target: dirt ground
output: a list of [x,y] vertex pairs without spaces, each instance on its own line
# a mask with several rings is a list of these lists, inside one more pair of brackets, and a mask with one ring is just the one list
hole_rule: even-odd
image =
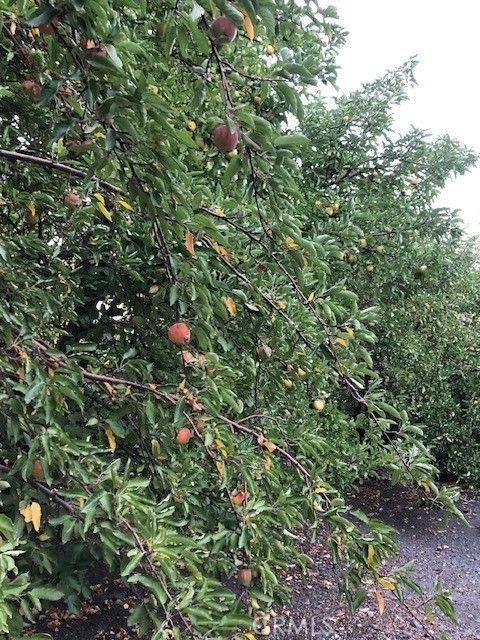
[[[470,528],[438,511],[428,511],[416,502],[407,490],[390,487],[387,483],[378,482],[363,489],[356,500],[356,505],[370,515],[380,517],[398,530],[399,555],[393,566],[401,566],[413,559],[417,579],[429,594],[436,577],[444,586],[456,590],[453,597],[460,623],[456,624],[439,617],[433,620],[424,620],[419,600],[410,597],[405,608],[387,593],[384,614],[380,617],[373,593],[353,617],[339,596],[336,586],[336,575],[325,546],[320,542],[309,548],[314,560],[309,580],[305,582],[295,575],[286,577],[293,587],[292,602],[270,620],[270,639],[275,640],[420,640],[440,637],[441,632],[447,632],[449,640],[480,640],[480,496],[463,496],[461,507],[470,523]],[[50,633],[55,640],[132,640],[138,636],[125,624],[129,613],[141,596],[130,591],[120,581],[110,577],[104,577],[94,586],[91,600],[85,603],[80,614],[70,614],[59,608],[53,608],[39,619],[35,631]]]
[[[325,547],[320,542],[314,549],[314,566],[307,584],[291,578],[295,586],[291,604],[272,623],[271,638],[275,640],[421,640],[428,638],[439,638],[442,632],[447,633],[450,640],[480,640],[480,497],[464,496],[460,506],[470,523],[470,528],[436,510],[427,511],[424,506],[417,504],[413,496],[403,489],[393,488],[386,483],[376,483],[362,490],[355,505],[371,516],[376,516],[395,527],[398,533],[399,554],[392,566],[402,566],[413,559],[416,580],[424,587],[425,595],[420,598],[408,597],[406,609],[387,592],[384,615],[380,617],[373,593],[353,616],[339,597],[335,582],[335,573]],[[422,602],[431,592],[436,577],[443,585],[455,591],[453,598],[459,621],[457,625],[442,616],[430,621],[424,620]]]

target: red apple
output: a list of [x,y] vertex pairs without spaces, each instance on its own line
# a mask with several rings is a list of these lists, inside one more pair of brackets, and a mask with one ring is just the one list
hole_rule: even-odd
[[189,328],[187,324],[183,322],[179,322],[172,325],[168,328],[168,337],[170,341],[177,345],[182,345],[186,344],[190,341],[191,337],[191,333]]
[[213,142],[216,147],[221,151],[225,152],[229,152],[233,151],[236,147],[238,143],[239,139],[239,135],[238,131],[231,132],[227,124],[221,124],[216,127],[213,133]]
[[81,196],[77,193],[72,191],[72,192],[67,193],[64,198],[64,203],[67,207],[72,208],[72,209],[77,208],[81,205],[82,201],[82,200]]
[[231,42],[236,38],[237,33],[237,29],[234,23],[227,17],[222,15],[216,18],[212,23],[210,27],[210,32],[212,37],[216,44],[223,44]]
[[29,94],[32,99],[36,99],[40,96],[42,89],[41,85],[35,82],[30,79],[26,79],[21,83],[24,90]]
[[181,445],[187,445],[192,437],[192,433],[188,427],[182,427],[178,432],[175,439],[175,443]]
[[248,588],[250,585],[252,581],[252,570],[249,568],[241,568],[243,569],[239,569],[237,574],[238,582],[243,586]]

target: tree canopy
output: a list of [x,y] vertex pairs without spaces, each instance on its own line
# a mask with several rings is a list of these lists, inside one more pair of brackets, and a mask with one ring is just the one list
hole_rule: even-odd
[[[85,566],[99,558],[130,582],[143,585],[150,596],[130,616],[139,633],[155,640],[172,637],[240,638],[267,626],[270,603],[289,594],[281,573],[292,561],[305,571],[309,560],[299,549],[296,531],[308,521],[312,534],[325,523],[333,559],[349,565],[341,587],[354,609],[367,597],[366,580],[401,595],[412,582],[406,571],[384,577],[381,561],[395,551],[390,527],[350,508],[343,498],[348,488],[385,469],[393,480],[412,484],[427,499],[455,511],[454,492],[436,485],[436,468],[419,426],[410,420],[394,386],[386,390],[372,358],[379,312],[374,308],[393,280],[399,290],[424,277],[382,280],[371,291],[368,279],[344,271],[359,238],[376,232],[388,210],[388,225],[409,220],[444,234],[455,228],[452,216],[432,211],[432,199],[451,173],[466,170],[474,156],[448,138],[433,143],[416,130],[399,141],[389,140],[390,105],[401,99],[409,68],[381,80],[329,110],[316,97],[323,84],[336,82],[336,53],[346,38],[332,6],[323,10],[315,1],[241,1],[58,0],[33,6],[24,0],[1,0],[1,104],[0,366],[1,456],[0,634],[16,640],[46,602],[63,598],[73,609],[88,591]],[[414,242],[415,258],[425,263],[423,244]],[[419,189],[406,177],[416,173]]]

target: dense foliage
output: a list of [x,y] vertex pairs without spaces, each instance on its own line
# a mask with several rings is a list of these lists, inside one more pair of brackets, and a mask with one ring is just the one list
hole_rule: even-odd
[[380,372],[391,398],[420,423],[425,425],[426,442],[431,445],[442,473],[448,479],[478,482],[480,478],[479,393],[478,350],[480,345],[478,249],[474,241],[465,236],[458,213],[435,205],[436,197],[449,178],[467,171],[476,159],[472,152],[447,136],[435,140],[426,132],[414,129],[400,136],[392,132],[396,105],[406,99],[415,65],[414,61],[350,96],[341,97],[330,110],[321,103],[312,105],[303,126],[315,146],[303,161],[304,187],[308,205],[317,204],[317,216],[325,231],[342,243],[342,260],[337,261],[334,273],[359,295],[362,306],[376,306],[378,313],[374,328],[378,340],[372,353],[376,370]]
[[[305,98],[336,77],[335,53],[345,39],[332,8],[322,10],[316,3],[229,1],[61,0],[32,6],[25,0],[0,0],[2,170],[0,258],[0,427],[2,512],[0,519],[0,634],[17,640],[44,602],[64,598],[72,609],[88,591],[84,569],[98,557],[131,582],[143,584],[150,596],[130,617],[140,634],[152,637],[242,637],[237,630],[265,626],[271,601],[288,594],[280,572],[293,562],[304,569],[308,560],[299,552],[295,530],[306,522],[329,525],[332,555],[350,567],[342,586],[353,607],[364,601],[369,579],[381,604],[385,588],[401,597],[408,575],[382,576],[382,559],[394,550],[390,528],[348,508],[341,496],[346,488],[384,468],[394,480],[413,483],[426,497],[454,508],[449,494],[435,485],[433,460],[421,440],[423,431],[389,401],[370,357],[376,313],[345,285],[339,264],[345,242],[305,202],[300,167],[313,141],[318,153],[324,140],[335,169],[311,167],[319,179],[359,171],[355,149],[332,121],[330,137],[288,131],[293,122],[303,122]],[[441,175],[464,163],[463,154],[454,144]],[[383,132],[388,124],[380,114],[372,126]],[[326,185],[316,186],[320,199],[331,197]],[[386,184],[382,200],[398,197]],[[352,118],[363,118],[362,104]]]

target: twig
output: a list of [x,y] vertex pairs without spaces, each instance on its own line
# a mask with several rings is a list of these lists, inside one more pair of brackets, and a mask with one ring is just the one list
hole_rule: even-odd
[[[60,497],[55,489],[51,489],[41,482],[33,479],[29,479],[28,481],[32,486],[40,491],[47,496],[53,501],[59,505],[77,518],[83,520],[83,517],[74,506],[66,501]],[[12,468],[11,468],[6,465],[0,464],[0,471],[5,472],[12,472]]]

